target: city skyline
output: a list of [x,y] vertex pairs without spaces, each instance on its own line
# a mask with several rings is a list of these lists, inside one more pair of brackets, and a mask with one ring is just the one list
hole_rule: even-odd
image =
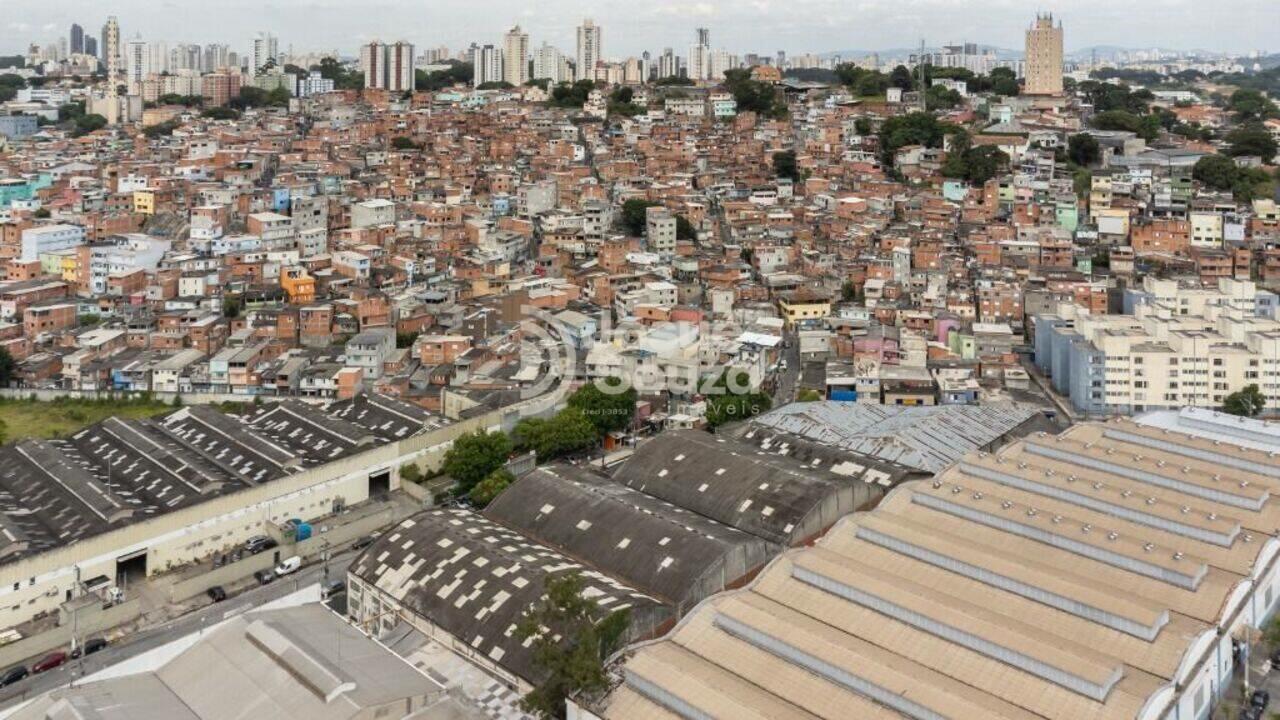
[[[214,6],[171,1],[157,8],[132,0],[119,0],[107,6],[82,1],[33,6],[0,25],[0,54],[22,53],[32,43],[43,44],[66,35],[73,23],[98,28],[110,13],[120,17],[123,40],[139,36],[149,40],[246,44],[255,33],[267,29],[280,37],[281,49],[308,52],[337,50],[345,56],[355,56],[359,45],[375,40],[391,42],[402,39],[422,47],[437,45],[460,47],[473,42],[498,44],[509,27],[518,23],[531,38],[531,48],[546,42],[572,53],[577,26],[588,17],[604,28],[605,54],[615,58],[690,44],[696,26],[711,28],[714,47],[739,52],[801,52],[882,51],[913,47],[923,38],[930,47],[965,41],[1016,50],[1027,27],[1024,6],[1011,0],[992,0],[959,8],[940,0],[899,3],[804,0],[784,6],[761,0],[746,5],[710,2],[681,5],[658,3],[637,8],[619,3],[584,4],[552,1],[536,11],[501,0],[485,0],[462,7],[438,7],[427,13],[402,0],[383,0],[354,8],[331,0],[287,0],[264,6],[233,0]],[[1187,0],[1159,4],[1145,0],[1123,5],[1086,0],[1038,7],[1071,27],[1066,52],[1102,45],[1243,53],[1272,50],[1268,31],[1280,17],[1280,12],[1260,0],[1224,0],[1191,27],[1178,18]],[[307,12],[306,28],[297,26],[298,11]],[[626,30],[611,36],[610,27]]]

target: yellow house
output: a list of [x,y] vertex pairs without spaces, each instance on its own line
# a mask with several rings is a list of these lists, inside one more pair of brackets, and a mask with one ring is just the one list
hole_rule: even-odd
[[798,324],[821,320],[831,314],[831,303],[828,296],[813,290],[802,288],[780,297],[778,301],[779,310],[785,323],[788,328],[793,328]]
[[151,190],[137,190],[133,192],[134,207],[134,211],[138,213],[149,215],[155,214],[155,193]]

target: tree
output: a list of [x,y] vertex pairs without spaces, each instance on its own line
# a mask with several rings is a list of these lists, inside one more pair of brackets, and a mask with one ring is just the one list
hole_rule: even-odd
[[676,231],[677,239],[682,240],[696,240],[697,236],[696,228],[693,225],[682,213],[675,216],[676,222]]
[[779,99],[779,91],[772,84],[751,79],[751,72],[747,69],[739,68],[725,71],[724,86],[734,96],[738,112],[754,112],[763,117],[778,119],[785,117],[787,113],[785,102]]
[[970,149],[966,152],[967,180],[976,185],[983,185],[988,181],[997,176],[1008,163],[1009,157],[998,148],[990,145],[985,145]]
[[595,81],[583,79],[571,84],[567,83],[561,83],[552,88],[549,104],[556,107],[573,108],[580,108],[584,105],[590,94],[596,87]]
[[1158,136],[1159,126],[1159,117],[1150,115],[1141,116],[1125,110],[1111,110],[1101,113],[1094,117],[1093,126],[1101,130],[1124,131],[1132,132],[1147,140],[1153,140]]
[[515,477],[508,471],[504,469],[498,469],[486,477],[472,488],[468,496],[472,503],[478,508],[484,508],[515,481]]
[[482,480],[503,465],[507,460],[512,450],[511,440],[502,432],[487,432],[478,430],[458,438],[446,453],[442,467],[443,471],[455,480],[461,494],[466,494]]
[[51,217],[51,212],[48,208],[44,207],[39,207],[32,215],[37,219],[46,219]]
[[713,385],[706,397],[707,408],[706,415],[708,426],[712,429],[724,424],[743,420],[770,409],[772,401],[768,395],[750,387],[744,371],[728,370]]
[[422,478],[422,474],[420,469],[415,463],[407,463],[400,467],[399,475],[402,481],[406,481],[414,483],[420,482]]
[[1256,122],[1280,115],[1274,102],[1269,99],[1260,90],[1244,88],[1235,91],[1231,96],[1227,105],[1228,109],[1234,112],[1236,121],[1241,123]]
[[1193,168],[1193,178],[1209,188],[1217,190],[1229,190],[1234,186],[1238,172],[1235,162],[1226,156],[1214,154],[1203,157],[1198,160]]
[[1101,158],[1100,146],[1096,138],[1087,133],[1080,133],[1070,136],[1068,142],[1067,157],[1075,164],[1083,167],[1087,167],[1097,164]]
[[796,397],[796,402],[813,402],[822,400],[822,395],[819,391],[812,389],[801,389]]
[[931,148],[941,147],[945,136],[955,128],[951,124],[941,122],[930,113],[915,112],[890,118],[881,125],[879,137],[883,160],[886,166],[891,164],[898,149],[909,145],[921,145]]
[[610,390],[601,389],[597,383],[589,383],[579,389],[570,396],[567,403],[570,408],[576,408],[587,418],[596,429],[597,434],[602,436],[615,431],[625,430],[631,426],[636,407],[637,393],[633,387],[628,387],[618,393],[617,389],[622,385],[621,379],[611,378],[605,381]]
[[181,126],[180,122],[174,120],[170,120],[147,127],[143,129],[143,134],[147,137],[152,139],[167,136],[171,136],[175,130]]
[[402,349],[411,348],[414,344],[421,333],[414,330],[414,332],[396,332],[396,349]]
[[890,86],[899,88],[906,92],[915,89],[915,79],[912,71],[902,65],[897,65],[891,72],[889,76],[889,82]]
[[1230,394],[1224,399],[1223,412],[1228,414],[1246,417],[1255,417],[1261,413],[1265,405],[1265,400],[1257,384],[1249,384],[1241,390]]
[[1228,145],[1226,154],[1233,156],[1258,156],[1266,163],[1270,163],[1277,153],[1277,142],[1262,123],[1250,123],[1233,129],[1225,138]]
[[16,366],[13,358],[9,351],[5,348],[0,348],[0,387],[7,387],[14,380]]
[[408,137],[399,136],[394,138],[390,141],[390,144],[393,149],[403,151],[420,149],[420,146]]
[[1015,96],[1019,94],[1019,87],[1017,82],[1016,75],[1011,68],[1003,67],[993,68],[990,74],[991,90],[995,94],[1003,96]]
[[778,178],[784,178],[796,181],[800,180],[800,175],[797,165],[796,155],[794,151],[789,150],[777,152],[772,155],[772,165],[775,173]]
[[549,419],[537,418],[528,418],[517,424],[513,431],[513,436],[521,449],[533,450],[540,460],[549,460],[573,454],[588,449],[598,442],[597,428],[580,409],[568,407]]
[[104,127],[107,125],[107,120],[104,116],[97,114],[87,114],[75,118],[73,134],[77,137],[91,133]]
[[203,117],[215,120],[234,120],[240,118],[240,114],[235,108],[218,106],[205,109],[201,114]]
[[592,694],[606,690],[608,683],[604,662],[620,645],[630,622],[629,611],[625,609],[606,614],[594,601],[584,597],[585,582],[579,573],[573,572],[545,580],[543,597],[525,613],[516,627],[515,636],[523,642],[531,641],[533,665],[542,679],[522,700],[522,708],[543,718],[564,718],[566,699],[580,693]]
[[925,92],[926,108],[931,111],[954,109],[964,101],[958,91],[948,88],[942,85],[932,85]]
[[224,317],[233,319],[239,317],[242,307],[242,300],[237,296],[226,296],[223,300],[222,308]]
[[646,226],[648,208],[660,205],[659,203],[642,199],[632,199],[624,201],[620,218],[623,226],[630,235],[639,236],[643,234]]

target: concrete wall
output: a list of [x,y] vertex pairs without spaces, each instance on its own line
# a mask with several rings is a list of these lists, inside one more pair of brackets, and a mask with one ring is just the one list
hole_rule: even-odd
[[[68,624],[0,647],[0,667],[9,668],[32,658],[60,649],[69,651],[73,632],[75,628],[72,624]],[[87,613],[82,611],[78,626],[79,643],[91,636],[100,635],[106,630],[129,622],[139,617],[142,613],[141,601],[134,599],[111,607],[96,613]]]
[[[102,391],[87,391],[56,389],[18,388],[0,388],[0,397],[15,399],[28,399],[34,396],[37,400],[48,401],[65,398],[92,400],[97,399],[116,399],[120,400],[145,396],[144,392]],[[149,395],[157,401],[170,403],[176,395],[184,405],[206,404],[232,401],[237,402],[251,402],[259,396],[263,402],[291,399],[306,401],[330,400],[326,399],[295,396],[256,395],[220,393],[187,393],[153,392]]]
[[324,551],[340,552],[347,549],[353,541],[402,518],[402,514],[396,512],[395,507],[388,507],[381,511],[347,524],[334,527],[327,532],[312,537],[299,543],[283,543],[276,549],[243,558],[239,561],[203,572],[170,586],[170,601],[177,602],[201,595],[214,586],[228,586],[249,578],[257,571],[272,568],[277,564],[274,559],[277,551],[281,559],[297,554],[307,563],[320,560]]

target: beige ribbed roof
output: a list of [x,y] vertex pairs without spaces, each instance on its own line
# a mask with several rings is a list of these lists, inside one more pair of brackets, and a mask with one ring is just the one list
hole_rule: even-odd
[[748,587],[705,601],[666,638],[638,649],[625,664],[628,680],[602,703],[607,718],[664,717],[667,712],[697,717],[781,717],[1051,718],[1065,720],[1117,720],[1135,718],[1157,692],[1173,683],[1193,644],[1223,624],[1227,598],[1248,576],[1280,516],[1280,503],[1271,494],[1280,482],[1263,466],[1214,467],[1212,452],[1280,468],[1269,455],[1128,423],[1080,425],[1061,436],[1028,437],[994,454],[973,453],[932,480],[902,484],[873,511],[847,517],[814,546],[777,557]]

